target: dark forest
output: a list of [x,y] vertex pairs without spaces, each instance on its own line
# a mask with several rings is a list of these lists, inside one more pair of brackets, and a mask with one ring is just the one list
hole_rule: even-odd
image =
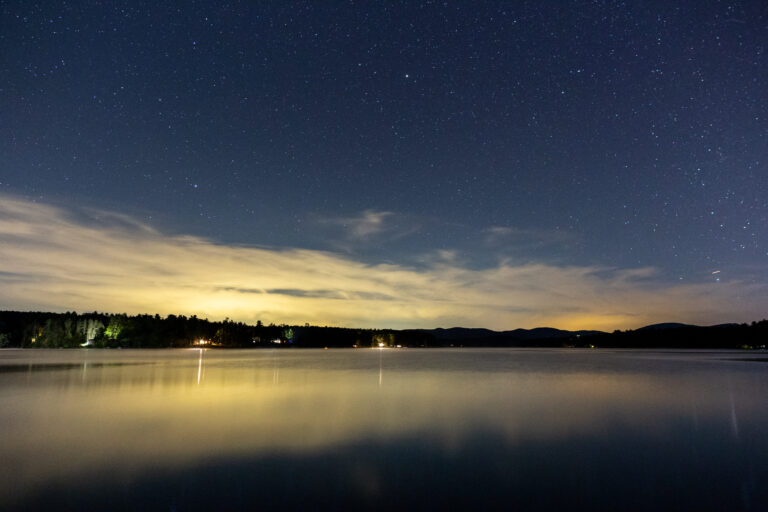
[[260,321],[253,325],[227,319],[219,321],[176,315],[167,316],[69,312],[65,313],[0,311],[0,347],[31,348],[173,348],[198,347],[242,348],[409,347],[539,347],[606,348],[661,348],[764,349],[768,340],[768,320],[743,324],[727,324],[707,327],[679,324],[661,324],[630,330],[608,333],[597,331],[567,331],[549,328],[525,329],[498,332],[485,329],[364,329],[303,325],[265,325]]

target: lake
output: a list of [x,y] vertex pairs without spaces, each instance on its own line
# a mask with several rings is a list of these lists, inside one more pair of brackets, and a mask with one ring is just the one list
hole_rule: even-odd
[[224,350],[0,350],[0,510],[82,510],[395,509],[768,510],[768,354],[758,352],[478,349]]

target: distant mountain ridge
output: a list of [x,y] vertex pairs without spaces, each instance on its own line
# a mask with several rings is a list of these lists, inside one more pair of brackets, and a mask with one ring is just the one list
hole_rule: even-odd
[[467,328],[455,327],[447,329],[440,328],[420,331],[434,338],[435,346],[496,347],[601,347],[626,348],[756,348],[765,349],[765,343],[768,338],[768,321],[764,320],[751,325],[732,323],[703,326],[673,322],[653,324],[632,330],[608,332],[593,330],[583,330],[571,331],[547,327],[498,331],[480,328]]
[[[526,340],[551,339],[609,334],[603,331],[595,330],[583,330],[571,331],[548,327],[540,327],[529,329],[518,328],[513,330],[497,331],[484,328],[475,328],[453,327],[451,328],[419,329],[421,331],[431,333],[439,340],[452,340],[479,339],[489,337],[503,337]],[[736,323],[727,323],[708,326],[703,326],[674,322],[652,324],[635,329],[633,330],[637,332],[689,328],[693,329],[734,327],[740,325]]]
[[666,323],[661,323],[648,325],[640,328],[636,329],[637,331],[656,330],[671,329],[684,328],[699,327],[699,326],[688,324],[673,322],[668,322]]
[[420,330],[432,335],[438,343],[447,344],[445,343],[491,346],[502,346],[527,345],[532,343],[546,345],[550,342],[561,345],[563,341],[572,338],[577,339],[584,336],[607,334],[601,331],[591,330],[568,331],[549,327],[541,327],[530,329],[524,329],[520,328],[506,331],[495,331],[483,328],[471,328],[453,327],[448,329],[440,328],[428,330]]
[[603,331],[591,330],[568,331],[549,327],[539,327],[531,329],[526,329],[520,328],[512,330],[502,331],[495,331],[483,328],[473,328],[454,327],[446,329],[444,328],[428,329],[422,330],[434,334],[436,338],[445,340],[490,337],[501,336],[512,337],[522,339],[538,339],[559,338],[580,335],[605,334]]

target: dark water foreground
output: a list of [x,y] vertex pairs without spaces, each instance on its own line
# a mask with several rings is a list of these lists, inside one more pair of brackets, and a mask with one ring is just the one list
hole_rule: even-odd
[[36,351],[0,350],[0,510],[135,510],[340,509],[345,506],[369,509],[640,510],[768,510],[768,356],[753,352],[662,352],[500,349],[211,351],[189,350],[148,351]]

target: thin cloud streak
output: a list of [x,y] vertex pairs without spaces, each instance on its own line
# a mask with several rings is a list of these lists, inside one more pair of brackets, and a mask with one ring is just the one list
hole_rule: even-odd
[[395,240],[415,233],[420,228],[414,220],[393,212],[372,210],[368,209],[355,216],[326,217],[320,216],[314,219],[318,225],[334,228],[341,231],[342,239],[336,242],[342,244],[351,242],[362,243],[369,242],[373,240]]
[[385,220],[393,214],[390,212],[386,212],[367,210],[358,218],[351,218],[346,220],[351,236],[358,238],[365,238],[383,231],[386,229]]
[[765,286],[731,281],[708,284],[672,285],[658,281],[652,268],[616,269],[503,262],[494,268],[473,271],[451,260],[434,262],[423,270],[392,264],[369,265],[334,253],[299,249],[276,249],[221,245],[195,236],[168,236],[132,219],[103,212],[81,211],[88,219],[61,208],[0,195],[0,308],[11,309],[101,311],[139,313],[176,313],[251,322],[304,323],[358,327],[428,327],[461,325],[506,329],[547,325],[562,328],[624,329],[662,321],[679,321],[704,324],[761,319],[768,294]]
[[364,240],[374,235],[378,235],[391,229],[386,220],[394,216],[393,212],[369,210],[365,210],[355,217],[321,217],[317,219],[319,223],[332,226],[337,226],[343,230],[347,238],[357,240]]

